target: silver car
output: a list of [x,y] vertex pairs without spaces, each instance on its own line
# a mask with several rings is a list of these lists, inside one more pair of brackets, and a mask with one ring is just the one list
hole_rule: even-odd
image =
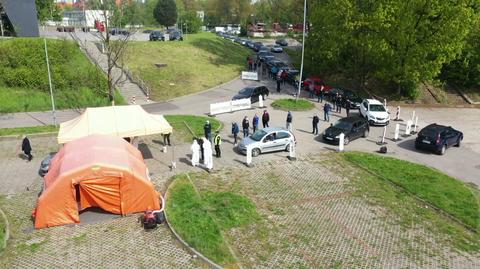
[[246,155],[248,145],[252,145],[252,156],[255,157],[262,153],[277,151],[288,151],[291,143],[296,143],[295,136],[289,131],[285,129],[276,127],[270,128],[265,128],[258,130],[253,134],[248,137],[244,138],[241,142],[238,147],[239,151]]

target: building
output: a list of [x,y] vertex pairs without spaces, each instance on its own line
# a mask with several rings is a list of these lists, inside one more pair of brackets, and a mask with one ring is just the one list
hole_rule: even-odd
[[0,0],[0,33],[3,37],[5,35],[23,37],[39,37],[39,31],[37,13],[35,2],[35,0]]

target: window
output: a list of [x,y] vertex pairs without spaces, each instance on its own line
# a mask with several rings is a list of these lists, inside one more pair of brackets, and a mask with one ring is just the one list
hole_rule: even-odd
[[290,136],[290,134],[286,132],[278,132],[276,137],[277,141],[278,139],[282,139],[289,138]]
[[269,142],[275,140],[276,136],[275,133],[273,133],[268,135],[264,138],[263,142]]

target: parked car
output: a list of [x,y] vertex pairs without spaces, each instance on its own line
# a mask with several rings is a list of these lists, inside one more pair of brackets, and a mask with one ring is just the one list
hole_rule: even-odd
[[390,116],[384,105],[379,101],[375,99],[365,99],[360,106],[360,113],[363,117],[367,119],[370,125],[388,125],[390,120]]
[[255,52],[259,52],[260,48],[264,45],[263,44],[262,42],[255,42],[254,45],[253,49]]
[[276,44],[282,46],[288,46],[288,42],[284,39],[279,39],[275,41]]
[[257,56],[260,60],[261,61],[263,62],[267,60],[268,59],[272,59],[276,57],[271,53],[269,52],[259,52],[257,55]]
[[298,87],[298,85],[299,81],[297,81],[297,77],[300,73],[300,71],[295,69],[289,69],[287,73],[286,82],[296,87]]
[[417,137],[415,141],[415,148],[429,150],[441,155],[445,154],[448,147],[455,146],[460,147],[461,143],[463,139],[463,133],[448,126],[439,125],[435,123],[429,125],[425,127],[419,132]]
[[241,99],[250,98],[252,103],[257,102],[259,101],[259,97],[261,94],[264,101],[269,94],[269,91],[267,87],[263,86],[250,86],[252,87],[247,87],[239,91],[239,93],[235,95],[232,99],[232,100],[236,100]]
[[302,84],[304,90],[310,91],[310,86],[313,82],[313,89],[315,93],[318,93],[322,88],[323,85],[324,96],[327,97],[332,89],[332,87],[328,85],[326,85],[320,77],[314,76],[310,76],[305,79]]
[[339,142],[339,137],[342,132],[345,135],[344,140],[344,145],[350,144],[348,143],[360,137],[368,137],[369,133],[369,125],[366,119],[358,116],[352,116],[348,117],[342,118],[325,130],[323,134],[323,141],[338,144]]
[[250,48],[253,48],[253,43],[254,45],[253,41],[249,40],[246,40],[245,44],[243,45]]
[[113,35],[129,35],[130,33],[130,32],[124,29],[117,28],[113,28],[111,29],[110,30],[110,34]]
[[283,48],[279,45],[274,45],[273,47],[272,45],[271,52],[277,53],[281,53],[283,52]]
[[41,177],[44,177],[48,172],[50,167],[51,161],[54,157],[56,153],[57,152],[51,152],[53,153],[49,153],[42,161],[38,172]]
[[165,39],[164,34],[160,31],[152,31],[149,36],[149,40],[152,41],[156,41],[160,40],[161,41],[165,41]]
[[148,30],[144,30],[143,33],[148,33],[149,34],[155,30],[146,29]]
[[247,150],[247,146],[252,146],[252,157],[256,157],[262,153],[272,152],[277,151],[288,151],[292,143],[296,144],[296,140],[294,135],[290,131],[286,130],[287,129],[271,127],[258,130],[253,134],[248,137],[244,138],[239,144],[238,148],[241,153],[246,154]]
[[177,31],[171,31],[169,35],[169,39],[170,41],[174,41],[178,40],[179,41],[183,41],[183,36],[181,32]]
[[286,70],[286,71],[290,70],[290,67],[285,63],[282,61],[273,59],[269,61],[266,61],[267,68],[270,70],[273,66],[275,66],[281,70]]

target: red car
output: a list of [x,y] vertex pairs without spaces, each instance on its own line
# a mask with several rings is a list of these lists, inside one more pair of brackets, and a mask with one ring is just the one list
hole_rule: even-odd
[[322,88],[323,85],[323,87],[324,92],[327,92],[332,89],[332,87],[328,85],[326,85],[320,77],[319,77],[314,76],[306,78],[303,82],[303,86],[305,90],[310,91],[310,86],[313,82],[313,87],[315,93],[316,93],[317,95]]

